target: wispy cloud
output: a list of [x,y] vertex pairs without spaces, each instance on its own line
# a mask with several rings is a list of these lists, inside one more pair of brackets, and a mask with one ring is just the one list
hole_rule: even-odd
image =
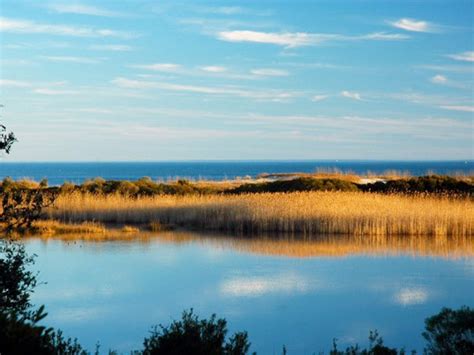
[[474,68],[472,66],[466,65],[423,65],[415,67],[417,68],[436,71],[446,72],[467,73],[472,73],[474,72]]
[[255,75],[262,76],[277,76],[275,77],[284,76],[288,76],[289,74],[289,72],[285,70],[268,68],[262,68],[258,69],[255,69],[251,70],[251,73]]
[[88,48],[92,50],[103,51],[114,51],[121,52],[130,51],[134,48],[128,45],[116,44],[107,44],[105,45],[93,45]]
[[57,62],[68,62],[72,63],[89,64],[96,64],[102,61],[100,60],[102,59],[94,58],[81,57],[67,56],[41,56],[40,58],[50,61]]
[[65,14],[70,14],[87,15],[105,17],[119,17],[123,16],[123,14],[94,6],[87,5],[75,3],[76,4],[68,4],[64,3],[60,4],[56,3],[54,4],[50,4],[47,6],[49,9],[62,14],[67,13]]
[[5,79],[0,79],[0,87],[17,87],[21,88],[24,87],[28,87],[32,86],[32,84],[28,82],[15,80]]
[[342,91],[341,94],[341,96],[351,99],[361,101],[362,99],[361,95],[360,94],[356,92],[346,91]]
[[79,94],[79,91],[74,90],[58,89],[43,88],[40,88],[33,90],[34,93],[44,95],[74,95]]
[[408,36],[401,34],[394,34],[382,32],[372,33],[355,36],[350,36],[338,34],[306,33],[308,32],[286,32],[282,33],[272,32],[264,32],[244,30],[238,30],[234,31],[221,31],[216,34],[217,39],[230,42],[247,42],[271,44],[278,45],[290,48],[294,47],[311,46],[333,41],[352,41],[375,40],[386,41],[403,40],[409,38]]
[[451,54],[447,56],[455,60],[461,61],[474,62],[474,51],[467,51],[465,52],[464,52],[456,54]]
[[163,82],[144,81],[134,80],[120,77],[112,80],[113,84],[123,88],[138,89],[157,89],[170,91],[194,93],[210,95],[233,96],[257,100],[278,102],[287,101],[299,95],[298,92],[283,91],[270,89],[266,90],[250,90],[246,88],[227,87],[201,86],[194,85],[178,84]]
[[402,18],[396,21],[389,22],[393,27],[413,32],[436,32],[439,30],[439,26],[438,26],[426,21],[419,20],[408,18]]
[[328,95],[314,95],[311,99],[311,101],[315,102],[319,102],[325,100],[330,96]]
[[234,15],[241,14],[245,12],[245,9],[241,7],[237,6],[221,6],[217,7],[200,7],[195,9],[199,11],[198,12],[210,13],[214,14],[227,15]]
[[448,81],[447,77],[439,74],[438,74],[434,76],[429,80],[433,83],[438,84],[446,84]]
[[379,94],[374,94],[369,97],[376,99],[386,99],[403,101],[415,104],[423,105],[440,108],[439,107],[445,108],[452,107],[454,111],[455,106],[461,108],[464,107],[470,107],[472,100],[472,98],[468,96],[463,96],[457,95],[453,96],[439,95],[430,95],[422,93],[416,92],[403,92],[401,93]]
[[447,76],[439,74],[436,75],[430,78],[431,82],[438,85],[442,85],[454,88],[467,89],[472,89],[472,87],[463,83],[449,79]]
[[181,69],[181,65],[172,63],[155,63],[153,64],[133,65],[130,67],[136,68],[149,70],[153,71],[164,72],[176,72]]
[[24,33],[35,34],[44,34],[68,36],[81,37],[115,37],[127,39],[136,37],[136,35],[128,32],[118,31],[107,29],[99,29],[91,27],[84,27],[65,25],[50,24],[38,23],[33,21],[13,19],[2,17],[0,17],[0,32]]
[[244,73],[230,71],[228,67],[214,65],[194,67],[187,67],[174,63],[155,63],[153,64],[142,64],[130,65],[129,67],[157,72],[171,73],[177,75],[197,77],[202,76],[210,76],[214,78],[245,80],[252,80],[261,79],[267,76],[282,76],[285,71],[281,71],[266,69],[262,69],[261,73],[258,69],[256,73],[251,72],[251,73],[246,72]]
[[201,70],[206,72],[215,73],[222,73],[227,71],[227,68],[222,66],[204,66],[199,68],[201,69]]
[[439,107],[448,110],[457,111],[470,112],[474,112],[474,106],[460,105],[444,105]]

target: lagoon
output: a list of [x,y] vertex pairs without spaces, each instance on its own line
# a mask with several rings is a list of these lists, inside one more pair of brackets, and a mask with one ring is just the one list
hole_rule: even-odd
[[444,240],[416,238],[315,237],[311,238],[278,237],[240,238],[233,236],[201,234],[180,231],[134,235],[106,240],[83,237],[56,239],[29,238],[25,240],[27,251],[38,255],[34,268],[40,271],[39,280],[45,283],[38,286],[32,299],[36,305],[45,304],[48,314],[46,324],[62,329],[67,336],[77,336],[80,342],[91,351],[99,340],[102,350],[113,349],[123,352],[139,349],[152,324],[167,323],[180,317],[182,311],[192,307],[202,318],[214,313],[227,319],[230,332],[246,330],[252,343],[251,350],[261,354],[281,354],[282,345],[286,346],[289,354],[310,354],[329,350],[335,337],[341,346],[355,343],[366,344],[369,330],[377,329],[389,346],[405,346],[407,350],[421,350],[424,342],[421,336],[425,318],[438,312],[443,306],[457,308],[462,305],[474,306],[474,244],[472,239]]

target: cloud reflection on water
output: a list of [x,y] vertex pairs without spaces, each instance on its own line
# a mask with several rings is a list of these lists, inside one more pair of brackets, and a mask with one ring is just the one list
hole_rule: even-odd
[[302,294],[311,291],[314,287],[314,283],[302,276],[294,274],[285,274],[287,273],[274,276],[260,276],[236,277],[225,280],[219,285],[219,291],[222,295],[232,297],[257,297],[269,294],[285,293],[286,294]]
[[419,287],[409,287],[403,288],[396,292],[394,296],[395,302],[401,305],[406,306],[414,305],[423,304],[428,300],[429,296],[429,292],[425,288]]

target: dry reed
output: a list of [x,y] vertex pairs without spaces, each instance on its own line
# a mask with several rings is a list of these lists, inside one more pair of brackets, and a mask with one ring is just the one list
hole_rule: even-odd
[[254,194],[244,195],[207,195],[163,196],[132,198],[115,195],[104,196],[78,193],[59,197],[55,207],[47,211],[48,217],[66,222],[96,221],[106,223],[129,224],[147,224],[154,222],[211,230],[222,230],[240,233],[261,233],[268,232],[320,234],[375,235],[386,235],[470,236],[474,234],[474,203],[469,199],[450,199],[446,197],[389,195],[355,192],[302,192],[296,193]]

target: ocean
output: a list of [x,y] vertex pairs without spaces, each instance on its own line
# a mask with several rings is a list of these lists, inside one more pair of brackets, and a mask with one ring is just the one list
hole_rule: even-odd
[[428,173],[447,174],[454,174],[459,173],[470,174],[474,172],[474,160],[462,161],[353,161],[326,160],[322,161],[216,161],[208,162],[204,161],[182,162],[30,162],[24,162],[18,163],[0,162],[0,178],[10,177],[14,179],[27,178],[38,181],[44,178],[48,179],[49,185],[58,185],[65,182],[80,183],[88,179],[99,177],[116,180],[135,180],[146,176],[156,180],[168,180],[180,178],[194,180],[204,179],[209,180],[233,179],[240,177],[255,177],[262,173],[280,173],[299,172],[310,173],[322,169],[337,169],[362,174],[369,172],[379,174],[389,170],[395,170],[415,176],[424,175]]

